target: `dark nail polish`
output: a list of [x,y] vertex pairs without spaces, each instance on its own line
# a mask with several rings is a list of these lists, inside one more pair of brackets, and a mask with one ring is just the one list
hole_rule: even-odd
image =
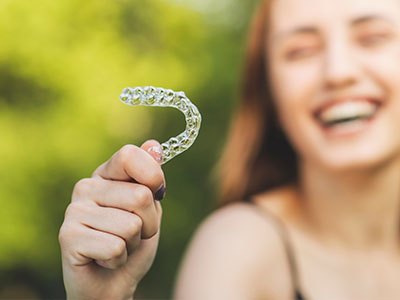
[[165,194],[165,187],[166,186],[162,185],[159,190],[155,193],[155,200],[161,201],[164,198]]

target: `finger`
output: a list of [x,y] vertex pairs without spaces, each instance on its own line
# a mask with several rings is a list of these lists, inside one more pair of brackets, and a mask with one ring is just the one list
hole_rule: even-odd
[[161,223],[162,213],[162,207],[160,202],[158,201],[156,201],[155,204],[156,212],[159,222],[158,228],[159,226],[160,228]]
[[115,259],[112,259],[107,261],[103,260],[95,260],[96,263],[101,266],[108,269],[116,269],[124,265],[127,260],[123,257]]
[[144,150],[150,154],[161,166],[162,162],[162,148],[158,141],[154,140],[149,140],[142,144],[140,148]]
[[152,191],[154,195],[159,191],[162,186],[165,186],[165,180],[163,172],[160,166],[154,158],[146,151],[134,145],[125,145],[110,158],[110,160],[98,167],[92,176],[99,176],[105,179],[124,181],[132,181],[132,179],[137,182],[148,186]]
[[125,241],[121,238],[115,235],[93,229],[81,224],[76,223],[73,225],[63,226],[60,236],[60,242],[67,256],[73,265],[84,265],[89,263],[93,260],[107,261],[109,267],[116,268],[125,264],[127,260],[127,251]]
[[105,207],[100,207],[94,204],[92,205],[78,205],[83,207],[76,208],[75,211],[74,218],[80,223],[90,228],[117,236],[123,239],[127,245],[128,254],[134,250],[140,244],[142,227],[142,219],[138,216],[132,213],[120,209]]
[[[158,164],[162,165],[162,148],[160,144],[155,140],[149,140],[142,144],[141,149],[145,150],[147,152],[156,160]],[[164,185],[160,187],[158,191],[155,194],[155,200],[162,200],[165,196],[165,192],[166,184],[164,180]]]
[[[159,201],[154,201],[153,194],[149,188],[141,184],[106,180],[99,178],[85,179],[81,184],[88,185],[84,187],[78,187],[74,192],[73,199],[73,203],[78,202],[83,202],[90,203],[94,202],[98,205],[104,207],[116,208],[131,213],[133,213],[140,217],[143,223],[141,235],[145,239],[152,237],[158,230],[160,222],[160,218],[157,213],[155,204]],[[77,209],[83,208],[84,212],[77,212],[81,214],[93,214],[92,210],[78,204]],[[82,196],[79,195],[79,190],[84,191]]]

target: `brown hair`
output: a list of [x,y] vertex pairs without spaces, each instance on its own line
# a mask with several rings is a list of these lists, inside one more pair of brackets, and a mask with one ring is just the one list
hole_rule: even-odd
[[297,174],[297,165],[295,153],[283,131],[281,130],[275,110],[269,81],[267,74],[266,47],[267,29],[271,0],[264,0],[254,16],[249,35],[247,54],[244,67],[244,76],[242,80],[242,86],[241,95],[222,156],[218,166],[218,172],[220,187],[220,204],[225,204],[231,202],[248,200],[250,196],[296,180]]

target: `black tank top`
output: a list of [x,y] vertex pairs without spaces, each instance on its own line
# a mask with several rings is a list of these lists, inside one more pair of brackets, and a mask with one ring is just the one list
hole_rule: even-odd
[[280,237],[285,250],[285,255],[288,261],[289,269],[292,283],[293,287],[293,300],[306,300],[300,288],[296,261],[293,248],[288,231],[287,230],[284,223],[277,217],[273,214],[269,212],[265,209],[258,207],[250,201],[249,201],[254,207],[256,211],[266,217],[270,220],[272,220],[273,224],[277,230],[278,234]]

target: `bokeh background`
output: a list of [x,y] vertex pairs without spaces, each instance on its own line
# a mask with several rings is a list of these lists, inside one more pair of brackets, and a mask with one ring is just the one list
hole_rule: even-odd
[[137,299],[169,299],[180,260],[193,232],[202,220],[216,205],[216,186],[212,174],[224,143],[230,119],[237,99],[245,46],[247,27],[257,0],[145,0],[0,0],[0,298],[19,298],[46,299],[65,298],[62,276],[58,232],[75,183],[81,178],[89,177],[94,169],[125,144],[131,143],[139,145],[149,138],[154,138],[162,142],[184,130],[184,115],[173,109],[127,106],[119,101],[119,94],[125,86],[151,85],[185,91],[202,113],[203,121],[199,136],[192,148],[163,167],[167,181],[167,197],[162,201],[164,209],[159,250],[152,269],[143,280],[136,294]]

